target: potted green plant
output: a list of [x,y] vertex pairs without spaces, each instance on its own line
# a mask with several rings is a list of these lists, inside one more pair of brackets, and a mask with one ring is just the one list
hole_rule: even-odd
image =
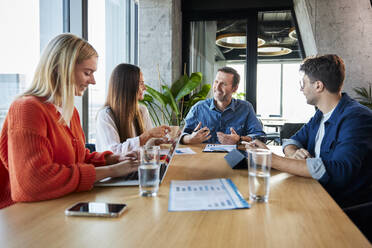
[[171,88],[166,85],[162,84],[160,92],[147,85],[146,86],[147,90],[143,100],[139,102],[145,105],[148,109],[152,120],[155,125],[167,124],[170,125],[180,125],[193,105],[199,101],[206,99],[212,85],[207,84],[203,85],[200,91],[194,91],[202,82],[202,72],[195,72],[189,76],[185,74],[180,77],[179,79],[172,83]]
[[368,108],[372,109],[372,93],[371,84],[369,84],[368,88],[362,87],[357,87],[353,88],[354,91],[357,95],[357,97],[355,97],[356,100],[363,105],[367,106]]

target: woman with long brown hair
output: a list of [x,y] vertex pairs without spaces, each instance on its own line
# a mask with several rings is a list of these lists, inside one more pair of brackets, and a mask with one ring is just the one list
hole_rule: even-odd
[[143,94],[146,89],[142,73],[137,66],[123,63],[118,65],[113,71],[110,78],[108,92],[104,108],[100,110],[97,116],[96,147],[97,151],[111,150],[115,153],[125,153],[134,150],[144,145],[152,138],[162,138],[170,131],[170,127],[164,125],[154,128],[147,109],[145,106],[139,104],[138,101],[143,99]]

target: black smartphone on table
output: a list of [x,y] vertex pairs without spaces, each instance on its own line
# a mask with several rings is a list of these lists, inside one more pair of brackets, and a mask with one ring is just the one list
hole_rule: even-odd
[[70,207],[65,210],[65,215],[70,216],[86,216],[107,217],[117,217],[121,215],[126,209],[127,205],[126,204],[116,203],[93,202],[79,202]]

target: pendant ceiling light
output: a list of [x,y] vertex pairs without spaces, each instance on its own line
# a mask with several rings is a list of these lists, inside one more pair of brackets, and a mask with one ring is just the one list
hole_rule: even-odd
[[[228,33],[226,34],[218,35],[216,39],[216,43],[217,45],[222,47],[234,49],[234,48],[239,49],[245,49],[246,47],[246,34],[244,33]],[[258,38],[257,42],[259,47],[265,44],[265,42],[263,39],[259,38]]]
[[298,40],[297,35],[295,27],[292,27],[289,31],[289,35],[288,33],[289,38],[291,38],[293,40],[297,40],[297,38]]
[[268,45],[263,45],[259,47],[258,48],[258,56],[279,56],[288,54],[292,52],[293,51],[289,48],[285,47],[281,45],[275,44],[266,44]]

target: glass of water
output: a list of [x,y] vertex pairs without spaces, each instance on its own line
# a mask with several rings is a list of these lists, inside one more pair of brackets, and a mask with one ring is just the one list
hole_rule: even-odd
[[153,146],[149,147],[140,147],[140,165],[138,169],[139,185],[139,192],[141,196],[156,196],[159,188],[159,182],[160,160],[160,146]]
[[269,195],[269,184],[272,154],[270,150],[264,149],[247,149],[248,155],[248,162],[249,184],[249,188],[250,200],[258,202],[267,202]]

